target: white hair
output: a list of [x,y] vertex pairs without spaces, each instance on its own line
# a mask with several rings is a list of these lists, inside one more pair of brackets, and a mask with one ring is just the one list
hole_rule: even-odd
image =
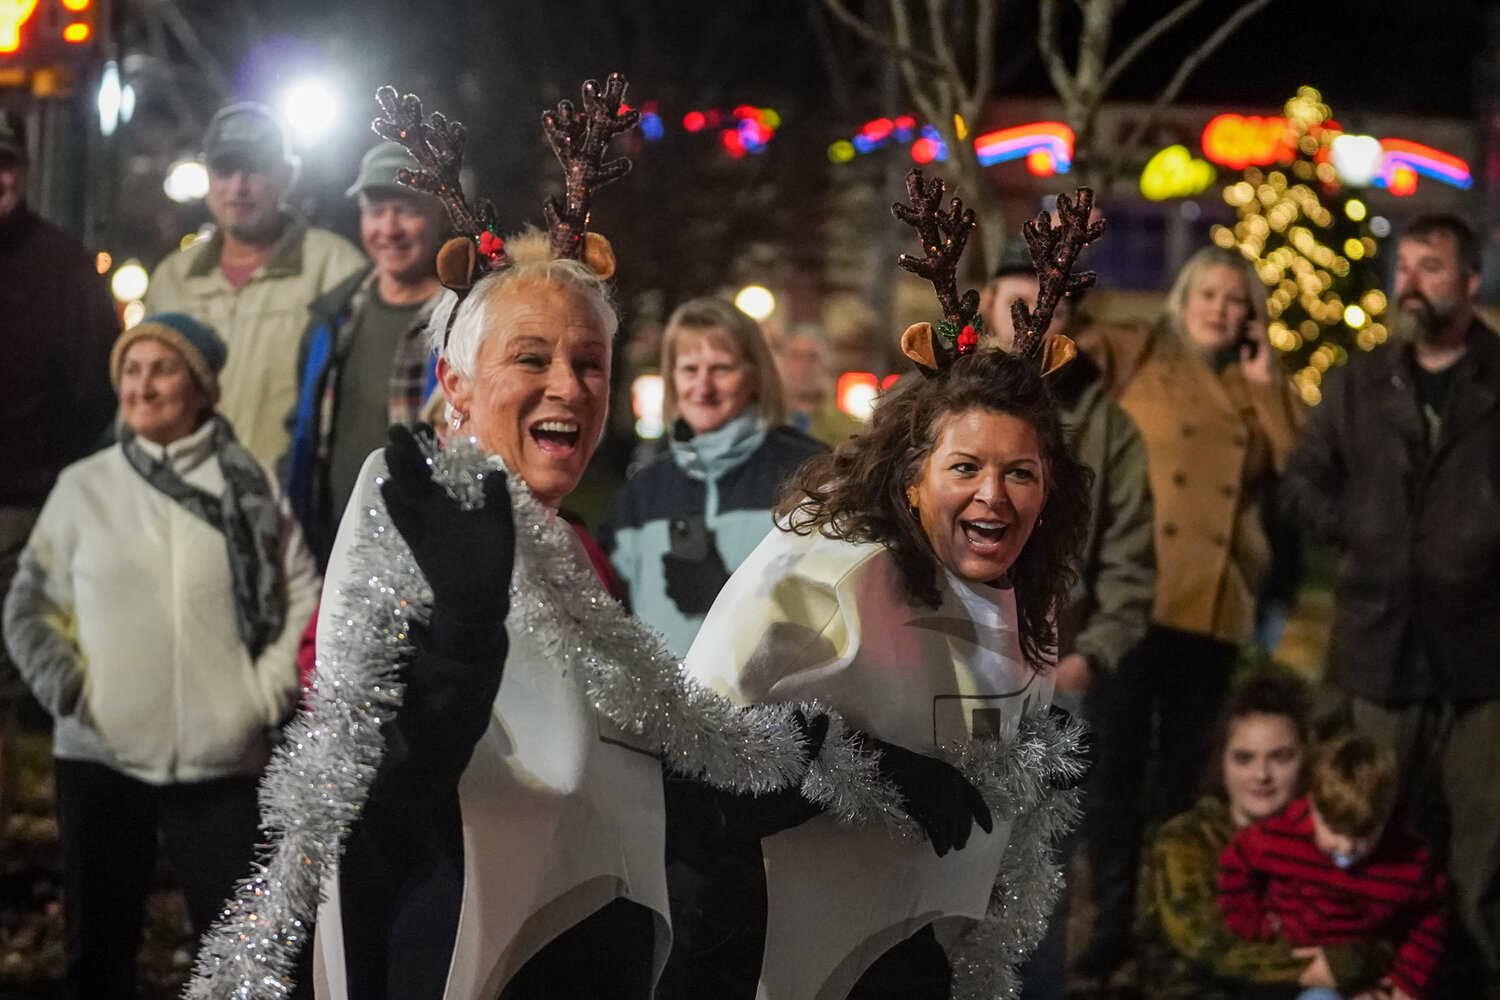
[[[446,291],[434,309],[427,331],[428,344],[460,377],[473,379],[480,349],[487,337],[500,332],[488,323],[491,303],[506,288],[550,285],[578,292],[593,310],[611,341],[618,327],[618,316],[607,287],[584,261],[552,257],[548,235],[531,227],[522,232],[505,240],[506,253],[511,262],[509,267],[481,278],[461,302],[454,291]],[[449,331],[450,315],[457,311]]]

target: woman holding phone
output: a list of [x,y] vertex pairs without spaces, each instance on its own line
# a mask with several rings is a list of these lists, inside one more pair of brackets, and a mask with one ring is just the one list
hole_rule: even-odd
[[1207,246],[1189,258],[1169,290],[1165,314],[1148,329],[1098,328],[1079,337],[1080,347],[1104,367],[1109,388],[1137,424],[1146,446],[1153,501],[1157,583],[1149,634],[1114,675],[1101,679],[1089,716],[1098,728],[1101,755],[1087,822],[1108,836],[1091,836],[1098,917],[1090,946],[1080,958],[1080,971],[1106,978],[1129,955],[1139,831],[1145,818],[1141,793],[1149,764],[1156,761],[1158,798],[1153,814],[1165,817],[1188,809],[1208,746],[1209,728],[1227,694],[1232,666],[1254,626],[1257,593],[1270,565],[1270,549],[1260,520],[1260,503],[1268,482],[1283,466],[1298,427],[1298,405],[1266,339],[1266,288],[1239,252]]

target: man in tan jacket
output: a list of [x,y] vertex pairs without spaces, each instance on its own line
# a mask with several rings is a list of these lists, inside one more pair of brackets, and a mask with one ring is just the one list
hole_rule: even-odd
[[230,420],[241,443],[262,463],[276,463],[290,441],[282,418],[294,405],[297,388],[296,358],[310,303],[365,265],[364,257],[349,241],[311,225],[282,204],[295,178],[296,164],[283,131],[267,107],[241,102],[216,113],[205,134],[203,154],[209,171],[207,206],[216,226],[213,235],[167,257],[154,272],[145,302],[148,313],[180,311],[214,327],[228,344],[230,361],[221,376],[221,412]]

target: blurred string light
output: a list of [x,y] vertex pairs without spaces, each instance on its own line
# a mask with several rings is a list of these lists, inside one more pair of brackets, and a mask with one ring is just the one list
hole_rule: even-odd
[[134,111],[134,91],[129,85],[123,84],[118,64],[110,59],[102,69],[96,97],[96,104],[100,133],[106,138],[114,134],[120,124],[128,122]]
[[876,376],[869,372],[847,372],[839,376],[836,387],[836,399],[839,410],[861,421],[867,422],[871,417],[880,392],[879,382]]
[[930,124],[924,124],[915,114],[905,114],[891,118],[884,117],[867,121],[851,138],[838,140],[829,146],[827,155],[832,162],[839,164],[850,162],[857,156],[895,145],[910,145],[910,154],[913,161],[919,164],[946,161],[949,152],[938,128]]
[[[1324,204],[1324,196],[1338,199],[1339,177],[1331,161],[1333,144],[1343,135],[1317,91],[1304,86],[1286,106],[1286,117],[1239,124],[1218,124],[1212,141],[1222,145],[1213,151],[1206,131],[1205,152],[1238,162],[1266,155],[1268,150],[1289,151],[1290,160],[1276,159],[1273,170],[1247,164],[1240,179],[1223,188],[1222,199],[1239,214],[1234,226],[1213,226],[1210,238],[1221,247],[1238,249],[1250,262],[1267,289],[1269,317],[1268,340],[1295,368],[1293,383],[1306,403],[1320,402],[1323,372],[1347,360],[1349,347],[1368,350],[1388,339],[1388,330],[1380,320],[1387,307],[1376,262],[1378,247],[1373,219],[1365,225],[1367,210],[1359,199],[1344,199],[1337,214]],[[1280,122],[1274,140],[1265,122]],[[1224,144],[1235,144],[1232,157]]]
[[735,306],[758,322],[764,322],[774,313],[777,304],[775,296],[769,289],[759,285],[750,285],[741,289],[734,298]]
[[134,300],[125,304],[121,314],[124,327],[128,329],[139,324],[145,316],[145,307],[143,302],[139,300]]
[[115,271],[110,280],[111,291],[116,300],[123,303],[143,299],[149,284],[149,274],[139,261],[132,259],[121,264]]
[[690,133],[717,132],[720,145],[732,158],[740,158],[748,154],[759,154],[766,149],[781,123],[781,117],[774,109],[740,105],[728,111],[717,109],[687,111],[682,120],[683,128]]
[[336,121],[339,109],[337,98],[327,84],[320,80],[310,79],[301,81],[291,86],[284,94],[281,101],[281,111],[287,123],[305,140],[317,139]]
[[179,159],[169,169],[163,183],[163,189],[169,198],[178,203],[184,203],[200,200],[206,196],[208,189],[208,174],[205,165],[196,159]]
[[98,274],[102,275],[108,272],[112,265],[112,256],[106,251],[101,251],[96,254],[96,270]]
[[[1200,145],[1209,160],[1238,171],[1253,167],[1297,167],[1307,163],[1302,179],[1357,187],[1370,186],[1383,187],[1393,195],[1404,196],[1414,193],[1420,175],[1466,190],[1472,186],[1472,172],[1465,160],[1432,147],[1399,138],[1383,138],[1345,133],[1331,116],[1316,89],[1305,87],[1288,103],[1284,116],[1259,117],[1227,113],[1213,117],[1204,128]],[[1315,122],[1310,132],[1299,130],[1299,123]]]

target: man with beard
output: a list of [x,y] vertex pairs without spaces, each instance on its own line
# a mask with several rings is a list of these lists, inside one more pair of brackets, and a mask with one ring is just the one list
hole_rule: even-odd
[[1444,965],[1456,979],[1451,996],[1500,996],[1500,696],[1500,339],[1473,314],[1480,283],[1480,247],[1475,233],[1458,217],[1439,215],[1415,218],[1397,247],[1391,340],[1330,373],[1288,466],[1282,488],[1287,511],[1342,552],[1342,567],[1330,654],[1330,676],[1350,697],[1355,727],[1395,750],[1406,789],[1438,798],[1446,829],[1435,831],[1444,840],[1460,926],[1467,936]]
[[358,250],[344,238],[312,226],[283,203],[295,180],[297,161],[273,112],[259,104],[241,103],[222,108],[211,120],[203,140],[203,157],[210,175],[206,204],[216,226],[212,235],[168,256],[154,271],[145,302],[147,313],[182,312],[214,328],[227,343],[230,359],[221,375],[220,412],[230,420],[241,443],[262,463],[275,464],[289,445],[283,418],[293,406],[297,390],[296,352],[311,302],[345,280],[366,263]]

